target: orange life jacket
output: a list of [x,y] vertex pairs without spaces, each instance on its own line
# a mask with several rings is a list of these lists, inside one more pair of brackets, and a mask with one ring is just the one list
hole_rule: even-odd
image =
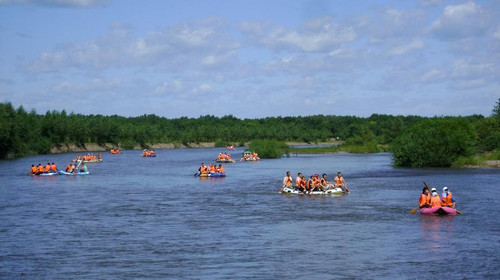
[[296,186],[299,187],[301,186],[302,180],[301,178],[297,176],[296,179]]
[[31,173],[34,174],[37,172],[37,168],[34,166],[32,166],[31,169]]
[[335,184],[337,187],[341,187],[343,185],[344,181],[343,177],[340,177],[340,179],[337,175],[335,178]]
[[69,163],[66,167],[66,172],[70,172],[72,168],[72,165],[70,164]]
[[429,205],[430,203],[430,194],[421,194],[419,200],[419,206],[422,207],[426,205]]
[[44,169],[42,165],[39,165],[37,168],[37,172],[39,173],[43,173],[44,171]]
[[306,184],[306,181],[301,178],[300,180],[300,184],[299,187],[301,187],[305,188]]
[[222,166],[221,166],[218,171],[220,173],[225,173],[225,168]]
[[48,173],[49,171],[50,173],[51,167],[50,165],[46,165],[45,168],[44,172]]
[[284,182],[285,186],[292,186],[292,181],[291,177],[287,176],[284,178]]
[[442,206],[440,197],[438,196],[440,195],[435,195],[437,196],[431,196],[430,201],[430,205],[431,209],[433,207],[440,207]]
[[452,192],[449,191],[447,196],[445,197],[443,193],[442,198],[442,206],[446,206],[449,207],[453,206],[452,196]]
[[55,172],[57,171],[57,168],[55,164],[52,164],[51,166],[51,170]]

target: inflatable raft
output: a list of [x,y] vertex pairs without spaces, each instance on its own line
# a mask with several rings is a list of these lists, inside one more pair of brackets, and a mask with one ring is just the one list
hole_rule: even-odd
[[59,174],[62,175],[74,176],[81,175],[88,175],[91,174],[87,171],[88,172],[75,172],[77,173],[63,171],[59,171]]
[[201,174],[197,173],[194,175],[201,177],[224,177],[226,176],[225,173],[203,173]]
[[420,213],[426,215],[455,215],[457,214],[457,210],[449,207],[432,207],[430,208],[422,208],[420,209]]
[[307,193],[302,192],[292,187],[285,187],[279,191],[281,192],[279,193],[288,194],[301,194],[320,195],[338,195],[347,194],[340,188],[334,188],[328,189],[324,191],[315,191]]
[[75,159],[71,161],[79,163],[81,162],[82,163],[98,163],[102,162],[102,159],[88,160],[79,160]]
[[45,173],[35,174],[29,173],[26,175],[35,176],[50,176],[59,175],[59,173],[55,172],[47,172],[49,173]]
[[231,159],[216,159],[216,162],[221,163],[235,163],[235,161]]

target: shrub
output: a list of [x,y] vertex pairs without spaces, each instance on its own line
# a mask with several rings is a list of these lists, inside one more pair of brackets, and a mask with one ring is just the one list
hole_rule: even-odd
[[253,140],[250,144],[250,150],[258,153],[260,158],[279,158],[284,154],[288,154],[289,147],[285,142],[274,140]]
[[392,143],[391,148],[393,155],[393,161],[396,166],[411,167],[449,167],[459,156],[469,156],[474,154],[476,134],[472,125],[464,119],[460,118],[434,118],[424,120],[411,127],[407,130]]

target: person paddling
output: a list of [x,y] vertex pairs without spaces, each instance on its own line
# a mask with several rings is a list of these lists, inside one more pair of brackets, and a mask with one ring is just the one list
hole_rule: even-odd
[[426,186],[422,189],[422,193],[419,198],[419,208],[426,208],[430,207],[430,200],[431,196],[429,188]]
[[291,176],[290,171],[288,171],[287,170],[286,175],[283,180],[283,184],[282,188],[287,187],[291,187],[292,185],[293,180]]
[[37,169],[35,165],[33,163],[30,169],[30,172],[28,174],[36,175],[37,171]]
[[345,193],[349,193],[350,192],[341,173],[342,172],[338,172],[336,177],[335,178],[335,186],[342,189]]
[[444,186],[443,191],[441,197],[442,202],[442,206],[450,207],[454,209],[456,208],[456,202],[451,191],[449,191],[448,187]]

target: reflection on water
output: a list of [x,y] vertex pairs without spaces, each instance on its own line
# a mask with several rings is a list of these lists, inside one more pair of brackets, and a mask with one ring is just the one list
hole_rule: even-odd
[[424,249],[440,249],[444,240],[449,240],[449,238],[453,237],[454,231],[454,222],[455,216],[444,216],[424,215],[420,215],[420,218],[422,230],[422,239],[428,241],[424,243]]

